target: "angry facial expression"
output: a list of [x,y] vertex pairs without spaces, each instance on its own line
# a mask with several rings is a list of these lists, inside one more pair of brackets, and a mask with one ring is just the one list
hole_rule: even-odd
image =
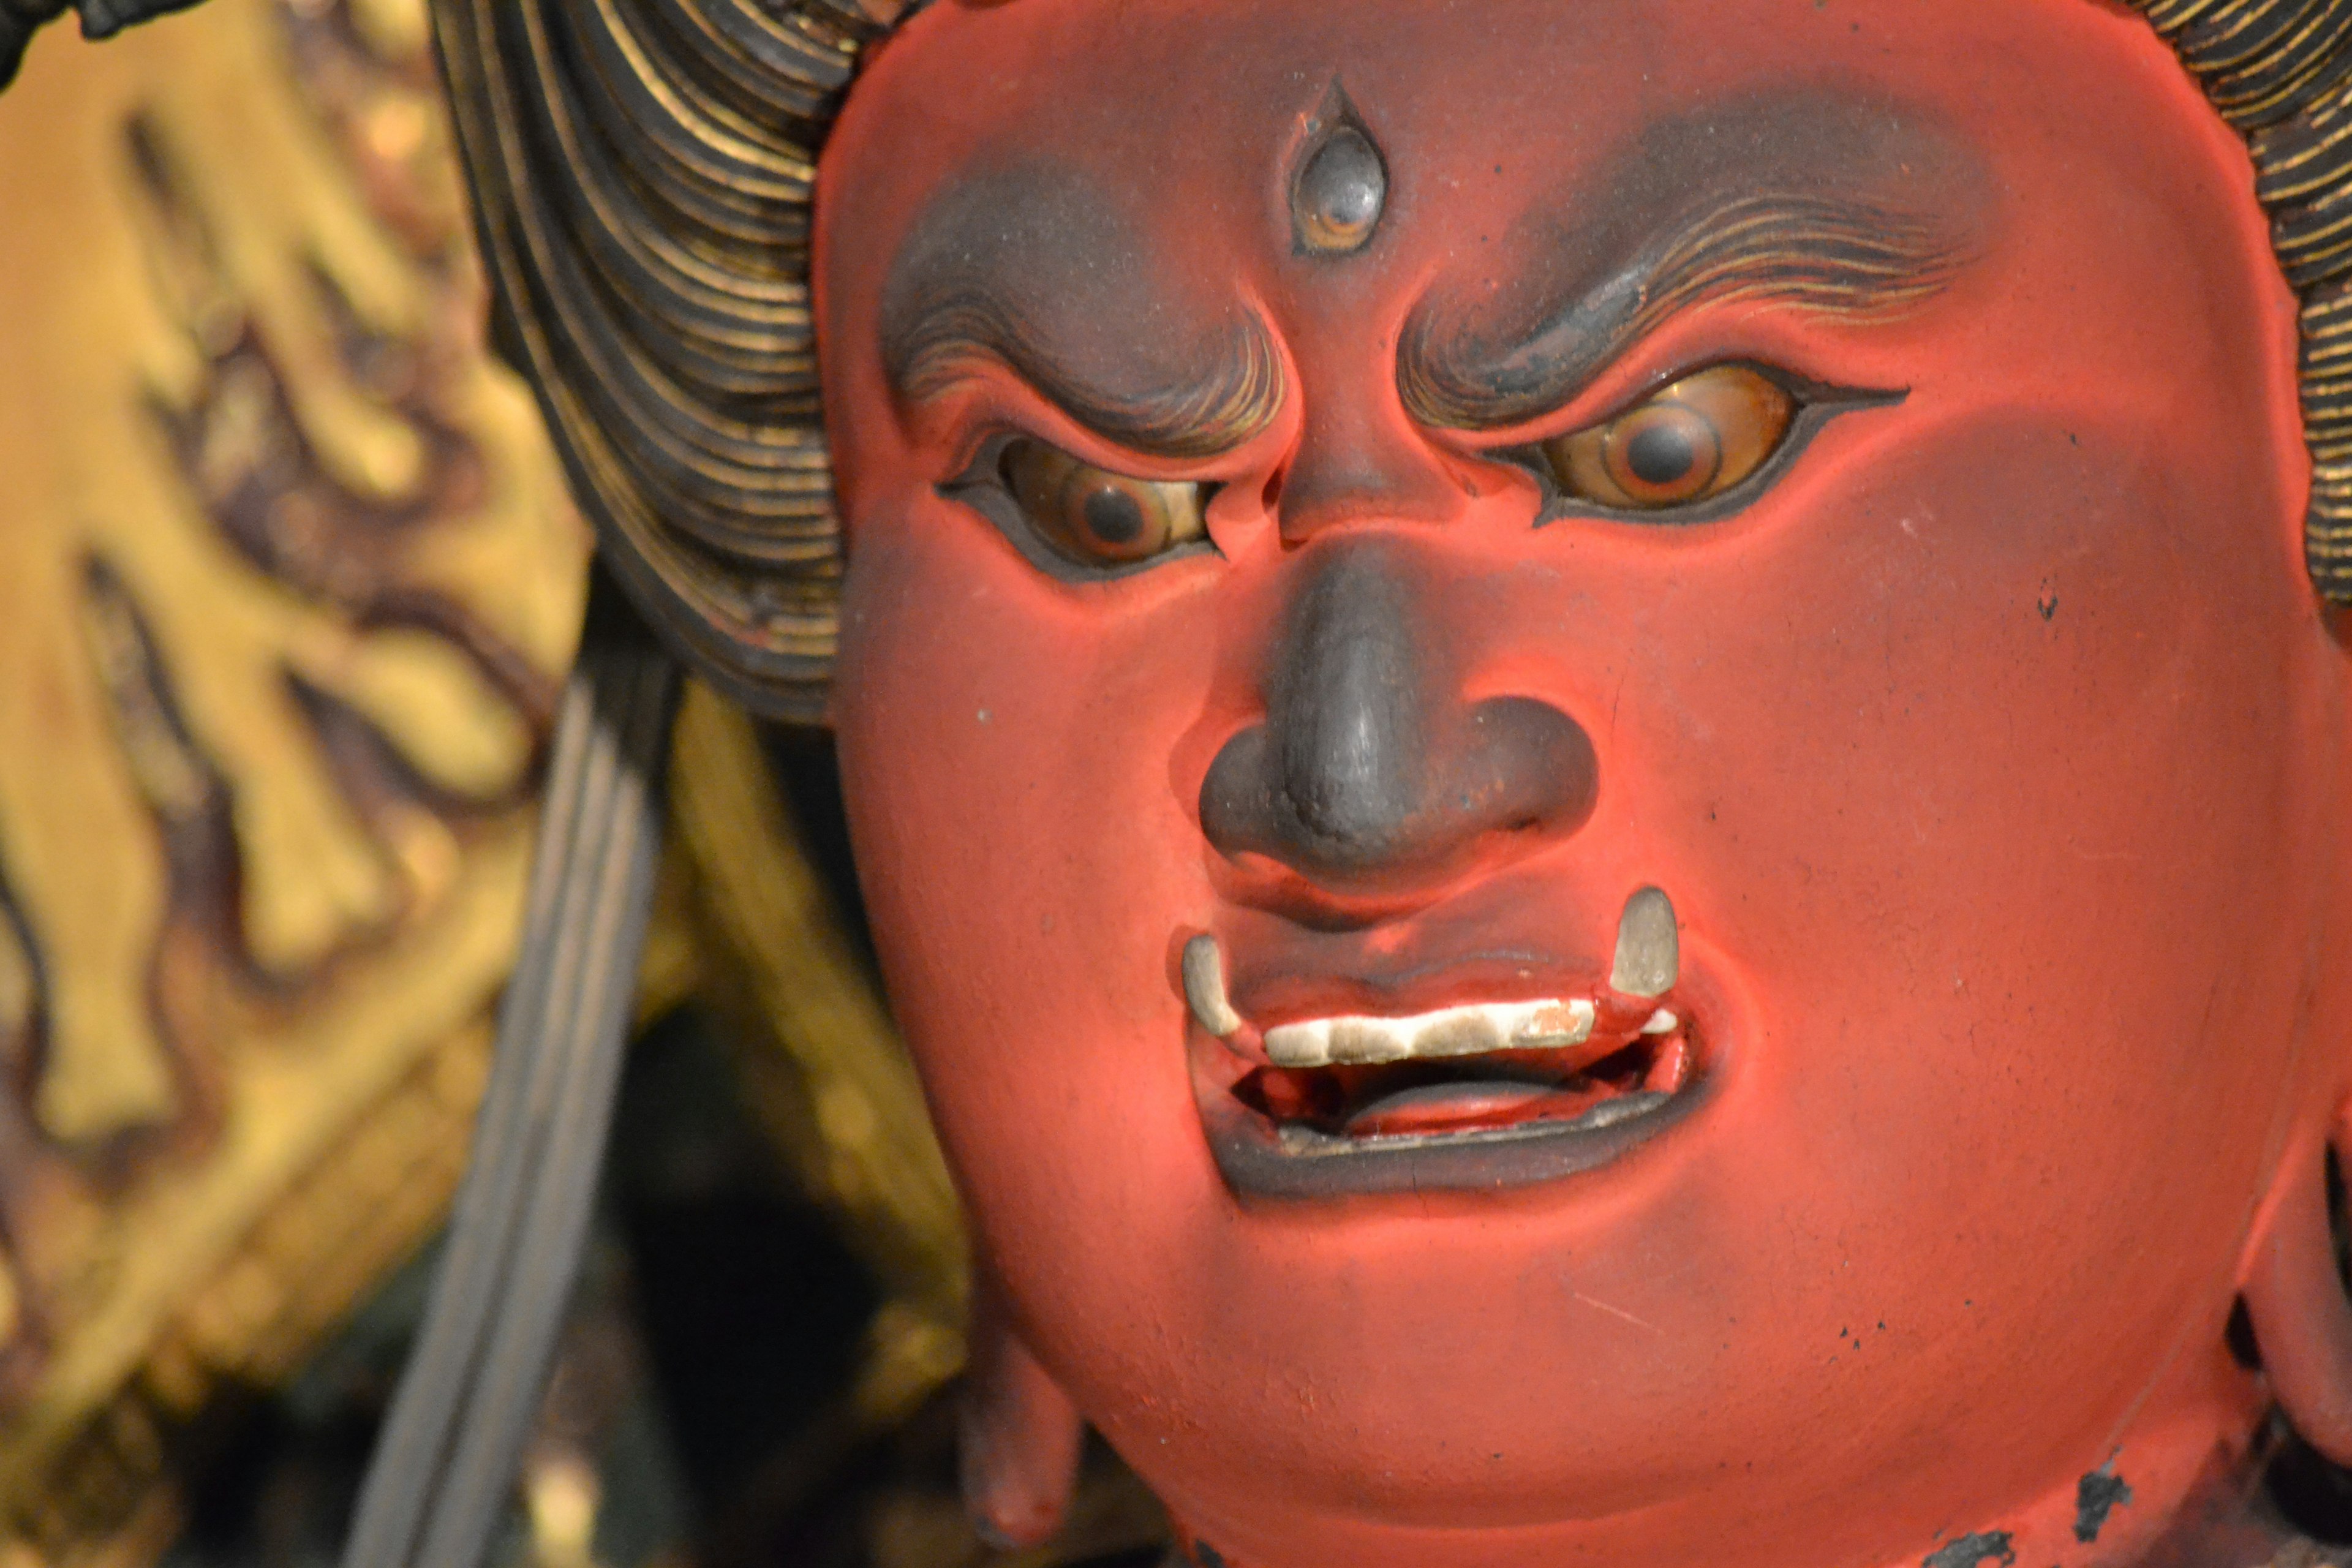
[[2283,1130],[2338,1086],[2340,990],[2317,963],[2336,886],[2341,661],[2303,575],[2293,303],[2266,246],[2245,155],[2145,24],[2081,0],[1792,5],[1771,0],[1355,0],[1337,5],[1028,0],[934,6],[887,45],[852,96],[823,169],[817,264],[827,408],[851,548],[835,718],[860,868],[891,993],[1012,1321],[1084,1411],[1202,1537],[1245,1563],[1546,1563],[1570,1550],[1714,1563],[1735,1531],[1747,1563],[1889,1561],[2107,1464],[2178,1491],[2252,1411],[2221,1330]]

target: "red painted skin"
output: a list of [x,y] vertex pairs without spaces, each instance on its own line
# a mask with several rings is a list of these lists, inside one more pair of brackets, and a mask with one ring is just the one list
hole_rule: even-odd
[[[822,170],[818,279],[827,404],[851,547],[835,720],[859,864],[888,983],[1013,1332],[1192,1531],[1235,1565],[1894,1565],[1994,1530],[2034,1566],[2134,1563],[2210,1466],[2242,1449],[2267,1395],[2225,1351],[2223,1324],[2277,1194],[2307,1179],[2352,1071],[2344,656],[2305,579],[2293,302],[2266,244],[2245,153],[2144,23],[2087,0],[1521,0],[1023,1],[934,6],[887,47],[853,93]],[[1893,94],[1986,163],[1992,198],[1982,250],[1943,294],[1893,321],[1828,321],[1784,307],[1717,303],[1670,321],[1534,426],[1475,438],[1416,426],[1396,392],[1396,333],[1429,289],[1475,285],[1507,233],[1648,122],[1741,90],[1828,79]],[[1227,1190],[1204,1141],[1175,954],[1191,931],[1224,939],[1245,1014],[1252,975],[1312,998],[1335,952],[1441,963],[1418,1004],[1489,998],[1496,983],[1442,963],[1496,945],[1553,952],[1557,975],[1604,975],[1619,909],[1645,882],[1671,892],[1710,1053],[1704,1104],[1675,1128],[1595,1171],[1496,1192],[1245,1204]],[[1598,804],[1580,826],[1498,836],[1335,939],[1267,912],[1202,832],[1197,801],[1210,759],[1262,710],[1266,647],[1322,552],[1377,534],[1402,549],[1468,699],[1527,695],[1578,719],[1598,751]],[[1286,359],[1281,416],[1244,447],[1194,465],[1146,458],[1097,439],[1004,372],[918,408],[893,398],[878,340],[883,279],[925,201],[971,172],[1043,150],[1130,196],[1187,301],[1258,313]],[[1907,400],[1844,414],[1737,516],[1687,528],[1538,516],[1536,484],[1489,448],[1594,424],[1671,374],[1734,358]],[[1055,581],[940,486],[1000,430],[1027,431],[1116,472],[1222,481],[1209,521],[1217,548],[1104,584]],[[1389,159],[1391,195],[1376,246],[1338,264],[1296,258],[1283,201],[1290,149],[1338,78]],[[2074,1536],[2077,1479],[2109,1464],[2134,1489],[2094,1544]]]

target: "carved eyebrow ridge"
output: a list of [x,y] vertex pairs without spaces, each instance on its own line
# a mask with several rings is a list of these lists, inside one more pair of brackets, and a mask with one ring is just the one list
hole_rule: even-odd
[[1116,391],[1092,384],[1044,348],[1045,335],[1011,303],[983,287],[962,287],[927,302],[913,328],[886,344],[887,367],[894,390],[905,402],[927,402],[969,384],[992,363],[1008,369],[1069,417],[1110,443],[1150,457],[1193,461],[1228,451],[1264,431],[1279,413],[1283,385],[1280,358],[1268,331],[1254,318],[1227,325],[1211,355],[1206,374],[1181,384],[1147,390]]
[[1941,215],[1906,211],[1844,195],[1769,190],[1727,197],[1691,212],[1627,263],[1549,313],[1534,331],[1500,353],[1488,353],[1437,309],[1416,310],[1399,348],[1398,389],[1413,416],[1434,427],[1475,431],[1522,424],[1561,405],[1625,349],[1674,316],[1704,303],[1769,300],[1811,314],[1861,320],[1896,319],[1943,291],[1978,253],[1962,226]]

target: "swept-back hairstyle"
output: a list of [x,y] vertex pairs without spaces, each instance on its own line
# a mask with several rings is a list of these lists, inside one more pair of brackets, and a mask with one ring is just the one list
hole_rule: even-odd
[[[821,714],[834,651],[841,552],[820,418],[807,284],[813,167],[861,49],[901,18],[905,0],[435,0],[439,35],[510,355],[531,380],[614,571],[667,638],[739,700],[767,716],[811,721]],[[2322,596],[2352,604],[2352,0],[2126,0],[2173,46],[2220,114],[2249,142],[2280,265],[2303,302],[2302,405],[2315,469],[2305,537],[2309,574]]]
[[841,552],[820,416],[808,285],[814,160],[862,49],[898,17],[903,0],[436,0],[436,26],[498,303],[500,346],[531,381],[607,560],[644,614],[730,693],[767,716],[811,721],[820,714],[834,649]]

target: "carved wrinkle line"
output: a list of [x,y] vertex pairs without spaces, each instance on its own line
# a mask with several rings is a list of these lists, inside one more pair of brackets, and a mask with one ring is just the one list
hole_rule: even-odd
[[1517,424],[1549,412],[1627,347],[1675,316],[1704,303],[1769,301],[1813,315],[1867,321],[1896,320],[1943,291],[1972,255],[1933,219],[1818,197],[1767,194],[1732,198],[1551,318],[1521,346],[1483,363],[1444,341],[1460,328],[1428,312],[1415,318],[1398,367],[1400,390],[1414,416],[1438,427],[1475,430]]
[[1001,300],[978,289],[949,298],[928,310],[921,331],[892,358],[891,379],[904,400],[915,405],[942,397],[971,384],[991,366],[1008,367],[1079,423],[1106,438],[1145,455],[1179,460],[1205,458],[1231,449],[1265,430],[1280,408],[1282,380],[1279,357],[1266,330],[1254,320],[1229,328],[1211,374],[1189,383],[1129,397],[1089,388],[1037,347],[1038,333]]

